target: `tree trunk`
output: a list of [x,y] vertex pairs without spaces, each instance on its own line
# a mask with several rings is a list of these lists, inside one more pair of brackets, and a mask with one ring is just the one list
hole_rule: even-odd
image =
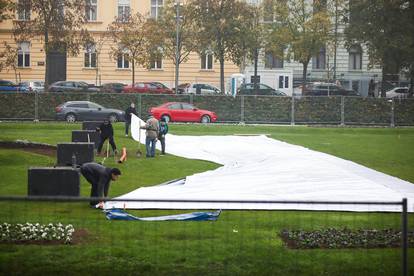
[[310,61],[303,63],[302,62],[303,68],[303,73],[302,88],[302,95],[304,94],[307,78],[307,70],[309,62]]
[[135,62],[133,58],[132,63],[132,86],[134,85],[135,81]]
[[257,73],[258,65],[258,50],[259,49],[255,48],[254,53],[254,81],[253,79],[255,93],[257,94],[258,87],[258,83],[257,79],[258,77]]
[[410,66],[410,84],[408,97],[412,98],[414,93],[414,64],[413,62]]
[[225,91],[224,74],[224,57],[222,54],[219,59],[220,63],[220,88],[222,93],[226,92]]
[[45,73],[44,90],[47,91],[48,91],[49,81],[49,72],[48,68],[49,60],[49,44],[48,46],[49,41],[48,36],[48,32],[46,31],[44,32],[44,36],[45,44],[44,42],[45,56]]

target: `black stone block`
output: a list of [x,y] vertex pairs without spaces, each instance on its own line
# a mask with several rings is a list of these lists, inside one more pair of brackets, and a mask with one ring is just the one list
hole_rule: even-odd
[[[73,131],[72,132],[72,142],[87,142],[94,143],[95,145],[95,147],[96,149],[100,140],[100,133],[93,130],[75,130]],[[89,139],[88,137],[89,135]]]
[[71,167],[33,167],[28,169],[28,196],[80,196],[80,176],[79,172]]
[[61,143],[57,144],[57,165],[62,166],[72,166],[72,159],[73,155],[75,156],[77,165],[81,165],[81,164],[94,161],[94,142],[89,143],[85,142],[76,142],[74,143]]
[[84,121],[82,124],[82,130],[96,130],[96,128],[100,126],[103,122],[104,121]]

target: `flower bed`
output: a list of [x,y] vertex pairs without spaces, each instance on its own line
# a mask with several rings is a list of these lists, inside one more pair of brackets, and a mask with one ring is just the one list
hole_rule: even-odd
[[54,224],[50,223],[46,225],[43,225],[38,223],[34,224],[30,223],[20,224],[16,224],[2,223],[0,226],[0,242],[5,243],[11,242],[14,243],[46,242],[57,243],[63,243],[68,244],[72,242],[72,236],[74,232],[74,228],[71,224],[65,225],[60,223]]
[[[281,238],[289,248],[299,249],[322,248],[374,248],[397,247],[401,247],[401,231],[390,229],[381,230],[369,229],[363,229],[353,230],[346,228],[341,229],[330,228],[312,231],[294,230],[282,230],[281,234]],[[409,247],[414,247],[414,231],[409,231],[408,236]]]

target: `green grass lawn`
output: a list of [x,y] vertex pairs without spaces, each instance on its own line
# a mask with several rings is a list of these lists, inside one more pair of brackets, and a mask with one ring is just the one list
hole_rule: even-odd
[[[72,245],[20,245],[0,244],[0,274],[43,275],[47,273],[77,275],[99,274],[154,275],[366,275],[400,275],[400,249],[333,249],[292,250],[285,247],[278,235],[282,229],[316,229],[330,227],[369,228],[400,228],[400,214],[378,213],[284,211],[224,211],[217,222],[139,222],[107,221],[101,212],[89,208],[86,203],[72,203],[0,202],[1,222],[55,222],[70,223],[87,234]],[[371,128],[328,128],[269,126],[234,126],[214,125],[170,125],[171,133],[181,135],[225,135],[242,133],[247,134],[268,134],[273,138],[338,156],[414,183],[414,128],[393,129]],[[217,168],[217,164],[196,160],[189,160],[169,155],[152,159],[138,159],[131,155],[125,164],[119,165],[123,175],[119,181],[111,185],[110,196],[120,195],[140,187],[155,185],[166,181]],[[55,158],[18,150],[0,149],[0,195],[27,195],[27,169],[31,166],[47,166],[55,164]],[[80,129],[80,124],[48,123],[0,123],[0,141],[21,139],[52,144],[71,141],[71,130]],[[115,127],[117,145],[126,147],[131,154],[137,150],[137,144],[131,139],[123,136],[123,125],[118,123]],[[175,211],[140,210],[131,212],[139,217],[183,212]],[[90,186],[82,179],[81,196],[89,196]],[[105,165],[114,166],[114,159],[109,159]],[[410,273],[414,276],[414,267],[410,267]],[[410,248],[409,257],[413,256],[414,251]],[[410,216],[410,228],[414,227]]]

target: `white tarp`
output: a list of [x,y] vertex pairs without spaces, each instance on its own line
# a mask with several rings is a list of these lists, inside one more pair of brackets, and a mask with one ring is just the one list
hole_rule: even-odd
[[[285,201],[339,201],[376,202],[401,201],[404,197],[408,198],[409,211],[413,212],[414,194],[414,184],[402,180],[334,156],[276,140],[263,136],[180,136],[168,134],[166,138],[166,153],[192,159],[206,160],[224,165],[218,169],[189,176],[184,180],[165,185],[141,188],[119,197],[120,202],[108,202],[106,208],[144,209],[151,208],[188,209],[283,209],[373,211],[401,211],[401,206],[377,205],[283,204],[224,203],[130,202],[122,202],[122,199],[212,200]],[[132,135],[136,140],[139,136],[137,128],[139,120],[137,116],[132,118]],[[142,133],[140,138],[143,143],[146,136]]]

